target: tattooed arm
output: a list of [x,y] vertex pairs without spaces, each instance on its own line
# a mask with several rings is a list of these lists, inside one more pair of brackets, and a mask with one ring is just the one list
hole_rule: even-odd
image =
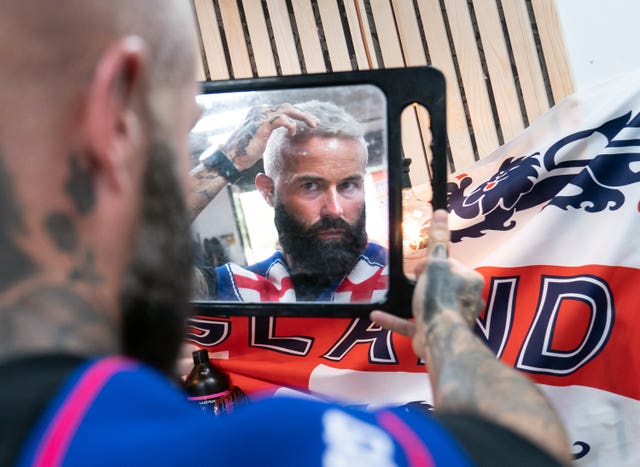
[[477,272],[463,268],[460,264],[447,258],[449,236],[446,211],[437,211],[432,219],[428,261],[416,285],[412,306],[415,323],[375,310],[370,317],[383,327],[413,338],[413,350],[422,358],[428,368],[434,394],[434,404],[436,412],[465,412],[477,413],[522,435],[551,453],[563,463],[570,463],[569,443],[561,421],[546,398],[528,378],[499,361],[489,349],[472,331],[475,319],[483,307],[481,295],[483,279]]
[[202,164],[200,164],[191,171],[191,192],[188,199],[188,204],[190,215],[190,220],[192,223],[206,207],[228,183],[226,179],[213,170],[209,170]]
[[[261,159],[270,136],[274,130],[281,127],[286,128],[290,136],[295,136],[297,129],[296,121],[301,121],[310,127],[315,127],[318,123],[317,118],[306,112],[301,111],[291,104],[287,103],[273,106],[258,106],[251,109],[242,125],[234,131],[226,143],[218,148],[231,162],[236,169],[241,172],[249,169]],[[193,221],[209,203],[229,182],[213,168],[208,168],[203,164],[199,164],[191,173],[193,181],[192,194],[189,202]]]

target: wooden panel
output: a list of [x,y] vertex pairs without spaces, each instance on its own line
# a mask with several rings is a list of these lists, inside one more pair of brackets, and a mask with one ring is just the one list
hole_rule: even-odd
[[277,71],[266,22],[260,1],[250,0],[243,0],[242,4],[244,11],[252,47],[254,59],[259,76],[273,76],[277,75]]
[[[376,30],[385,68],[400,67],[406,66],[395,22],[391,3],[387,0],[371,0],[370,4],[375,23]],[[415,178],[424,179],[426,175],[426,154],[425,149],[421,144],[422,139],[419,126],[415,114],[411,108],[407,108],[402,114],[401,123],[402,137],[402,144],[406,155],[412,158],[412,174]]]
[[199,24],[203,44],[209,69],[209,74],[212,79],[228,79],[230,75],[227,67],[224,50],[218,27],[217,17],[211,0],[194,0],[194,4]]
[[[201,42],[201,35],[199,35],[196,50],[195,52],[196,56],[196,81],[205,81],[207,78],[205,70],[204,65],[206,59],[204,55],[204,48]],[[194,21],[198,21],[196,17],[194,17]]]
[[294,11],[298,33],[304,57],[304,61],[307,73],[318,73],[327,71],[320,42],[313,10],[309,0],[296,0]]
[[[414,109],[420,130],[420,133],[423,138],[421,142],[424,145],[426,156],[425,160],[430,164],[433,157],[430,146],[432,142],[432,135],[430,129],[430,117],[427,110],[422,105],[416,105]],[[431,177],[431,173],[430,166],[426,166],[424,173],[417,172],[411,174],[414,185],[420,185],[425,187],[425,192],[421,199],[431,200],[432,196],[432,192],[430,183]]]
[[295,47],[295,42],[285,2],[284,0],[267,0],[270,21],[273,32],[279,59],[281,70],[283,74],[301,74],[300,60]]
[[393,17],[393,13],[389,0],[370,0],[371,10],[374,18],[375,26],[385,68],[396,68],[405,66],[397,32]]
[[247,50],[246,42],[236,0],[218,0],[219,7],[232,65],[233,73],[234,78],[248,78],[253,76],[250,60]]
[[317,3],[322,22],[327,49],[329,53],[331,63],[332,71],[351,71],[352,68],[339,10],[337,5],[336,0],[324,0]]
[[497,6],[496,0],[474,0],[473,3],[478,27],[481,37],[484,55],[499,119],[504,141],[509,141],[525,128],[517,92],[506,43]]
[[372,48],[368,45],[372,43],[368,22],[365,14],[360,15],[362,0],[343,0],[344,5],[354,48],[358,69],[363,70],[377,68],[377,61],[374,53],[370,53]]
[[399,36],[406,66],[418,66],[427,65],[427,60],[423,46],[415,11],[412,2],[404,0],[392,0],[393,9],[397,23]]
[[[430,159],[428,148],[428,143],[424,146],[426,140],[430,139],[425,132],[429,133],[427,111],[421,106],[413,106],[403,113],[402,123],[403,139],[403,145],[406,154],[413,153],[411,169],[411,176],[413,184],[421,184],[429,181],[429,170],[428,166]],[[426,65],[427,61],[413,4],[404,0],[392,0],[392,6],[397,25],[397,29],[404,59],[406,66],[415,66]],[[416,148],[409,148],[411,143]],[[418,153],[418,145],[421,149]],[[422,112],[418,112],[419,107]],[[410,123],[410,119],[415,120]]]
[[430,116],[426,108],[421,105],[415,105],[414,109],[418,123],[425,147],[426,155],[426,159],[431,163],[432,155],[430,147],[432,141],[432,137],[430,127]]
[[[386,68],[424,65],[428,61],[445,74],[447,90],[447,122],[449,146],[454,168],[460,170],[495,150],[500,142],[500,131],[504,141],[510,140],[552,104],[574,91],[553,0],[226,0],[193,0],[208,70],[201,66],[198,72],[201,78],[226,79],[230,74],[216,15],[216,4],[224,27],[233,76],[251,76],[251,55],[259,76],[272,76],[276,74],[299,74],[303,67],[309,73],[326,72],[325,53],[329,58],[333,71],[348,70],[353,66],[347,34],[351,39],[358,69],[379,68],[381,57]],[[403,140],[414,161],[411,174],[415,184],[428,179],[429,148],[418,146],[428,144],[430,137],[427,112],[418,107],[403,117]],[[244,31],[250,34],[251,48],[246,44]],[[324,36],[317,33],[321,21]],[[296,50],[296,33],[301,43]],[[291,17],[286,5],[293,7]]]
[[417,105],[412,105],[405,108],[402,114],[401,119],[402,134],[401,136],[404,155],[412,159],[410,174],[412,184],[416,185],[428,183],[430,180],[428,163],[432,160],[430,148],[431,136],[429,128],[429,119],[428,114],[424,107]]
[[461,2],[457,0],[444,0],[455,47],[458,65],[468,106],[468,110],[473,128],[473,132],[479,157],[483,157],[489,154],[498,147],[498,142],[493,115],[478,51],[475,35],[466,2]]
[[566,56],[566,52],[560,30],[559,23],[553,0],[532,0],[535,17],[549,75],[553,95],[555,102],[557,102],[568,95],[573,93],[574,89],[571,71]]
[[502,2],[503,10],[516,66],[523,99],[529,123],[535,121],[549,106],[542,69],[539,61],[530,20],[525,0],[510,0]]
[[454,161],[454,168],[466,167],[475,161],[474,154],[459,86],[458,85],[457,76],[440,6],[438,0],[418,0],[420,14],[427,43],[431,45],[429,52],[432,64],[443,73],[446,79],[447,105],[447,127],[449,144]]

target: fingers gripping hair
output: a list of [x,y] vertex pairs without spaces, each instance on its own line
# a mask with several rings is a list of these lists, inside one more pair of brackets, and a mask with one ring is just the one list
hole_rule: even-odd
[[279,128],[273,131],[267,144],[263,158],[265,171],[268,176],[275,179],[281,175],[284,168],[284,163],[281,156],[281,151],[283,144],[287,139],[301,139],[316,136],[334,136],[359,139],[367,155],[367,148],[364,138],[365,130],[363,125],[344,109],[331,102],[312,100],[293,105],[299,110],[313,115],[319,120],[319,124],[312,129],[302,120],[291,119],[296,125],[294,136],[290,136],[291,133],[288,128]]

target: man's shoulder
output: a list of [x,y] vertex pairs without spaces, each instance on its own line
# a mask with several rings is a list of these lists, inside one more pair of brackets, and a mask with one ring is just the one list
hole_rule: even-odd
[[264,260],[245,267],[245,269],[265,277],[268,275],[269,269],[273,267],[273,265],[279,262],[285,265],[284,257],[280,251],[276,251],[275,253],[268,258]]
[[216,299],[224,301],[249,301],[256,300],[261,301],[265,298],[255,295],[258,291],[263,290],[272,291],[275,285],[271,284],[273,276],[282,278],[288,274],[288,270],[282,252],[276,251],[272,256],[262,261],[244,267],[234,263],[227,263],[216,268]]
[[377,264],[381,266],[386,266],[388,262],[388,249],[381,245],[373,242],[369,242],[365,248],[361,256],[364,259],[371,264]]
[[245,270],[266,277],[270,268],[278,262],[282,262],[284,265],[284,257],[280,251],[276,251],[275,253],[266,259],[247,266],[241,266],[233,262],[229,262],[215,268],[215,270],[218,275],[223,274],[232,274],[236,271]]

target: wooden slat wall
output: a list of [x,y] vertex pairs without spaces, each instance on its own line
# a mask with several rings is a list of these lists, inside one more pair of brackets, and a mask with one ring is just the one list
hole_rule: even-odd
[[[488,154],[514,137],[548,108],[574,91],[553,0],[192,0],[200,31],[203,62],[202,79],[221,79],[427,65],[440,69],[447,79],[448,131],[451,170],[459,170]],[[412,157],[411,178],[416,185],[429,181],[428,115],[422,107],[406,109],[402,117],[404,153]]]

